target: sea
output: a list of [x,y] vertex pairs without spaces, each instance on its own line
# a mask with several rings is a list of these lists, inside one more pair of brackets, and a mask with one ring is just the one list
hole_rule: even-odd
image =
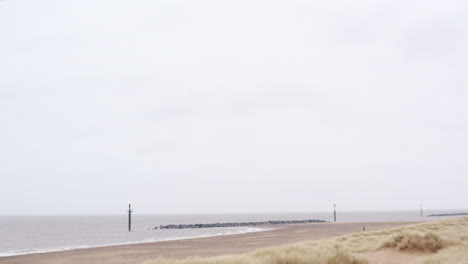
[[[295,220],[318,219],[329,221],[333,221],[333,212],[306,212],[298,213],[215,214],[186,215],[182,214],[172,215],[149,215],[133,213],[132,218],[132,231],[128,233],[128,218],[127,214],[117,215],[59,215],[37,216],[0,216],[0,257],[26,254],[39,253],[115,245],[142,243],[183,239],[237,234],[270,230],[275,226],[261,227],[239,227],[188,229],[153,229],[159,225],[176,224],[217,223],[280,220]],[[427,221],[443,219],[451,217],[429,217],[425,216],[421,218],[420,211],[349,211],[337,213],[337,222]],[[432,210],[423,212],[427,215],[432,214],[457,213],[465,212],[468,210]]]

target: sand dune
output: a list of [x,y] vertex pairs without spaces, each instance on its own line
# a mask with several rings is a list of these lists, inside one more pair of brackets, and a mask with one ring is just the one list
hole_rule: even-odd
[[174,260],[161,258],[145,262],[145,264],[236,264],[244,263],[251,264],[365,264],[369,263],[392,264],[408,263],[433,264],[441,263],[462,264],[468,263],[468,218],[460,218],[447,220],[417,224],[375,231],[357,232],[343,236],[291,244],[257,250],[246,254],[205,258],[192,258],[181,260]]

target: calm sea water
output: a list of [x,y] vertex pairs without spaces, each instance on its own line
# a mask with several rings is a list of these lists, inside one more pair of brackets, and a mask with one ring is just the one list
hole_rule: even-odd
[[[151,230],[156,226],[170,224],[183,224],[254,221],[320,219],[333,221],[333,214],[329,212],[312,212],[306,213],[233,214],[205,215],[144,215],[132,214],[132,232],[127,232],[127,215],[89,216],[0,216],[0,256],[6,256],[63,250],[77,248],[96,247],[100,246],[150,242],[188,238],[235,234],[262,231],[267,228],[253,228],[247,227],[169,230]],[[338,222],[367,222],[390,221],[421,221],[420,211],[388,211],[386,212],[338,212]],[[434,210],[425,212],[425,214],[440,213],[453,213],[462,212],[462,210]],[[447,217],[427,217],[422,220],[433,220],[442,219]]]

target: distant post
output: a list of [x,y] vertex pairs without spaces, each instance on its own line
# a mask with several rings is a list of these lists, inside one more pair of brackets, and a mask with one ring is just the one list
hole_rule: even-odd
[[131,204],[129,204],[128,215],[128,231],[131,231],[131,213],[133,212],[131,208]]
[[423,204],[421,204],[420,207],[420,215],[422,219],[423,217]]
[[334,204],[334,222],[336,222],[336,204]]

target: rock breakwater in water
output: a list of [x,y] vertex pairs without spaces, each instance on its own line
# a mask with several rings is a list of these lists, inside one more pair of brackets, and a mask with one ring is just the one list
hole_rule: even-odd
[[327,221],[323,220],[317,220],[296,220],[274,221],[248,222],[243,222],[221,223],[197,224],[182,224],[176,225],[172,224],[168,225],[162,225],[153,229],[187,229],[204,228],[208,228],[231,227],[254,226],[270,225],[291,224],[315,223],[323,223]]
[[447,216],[467,216],[468,214],[468,213],[446,213],[444,214],[431,214],[426,216],[431,217]]

